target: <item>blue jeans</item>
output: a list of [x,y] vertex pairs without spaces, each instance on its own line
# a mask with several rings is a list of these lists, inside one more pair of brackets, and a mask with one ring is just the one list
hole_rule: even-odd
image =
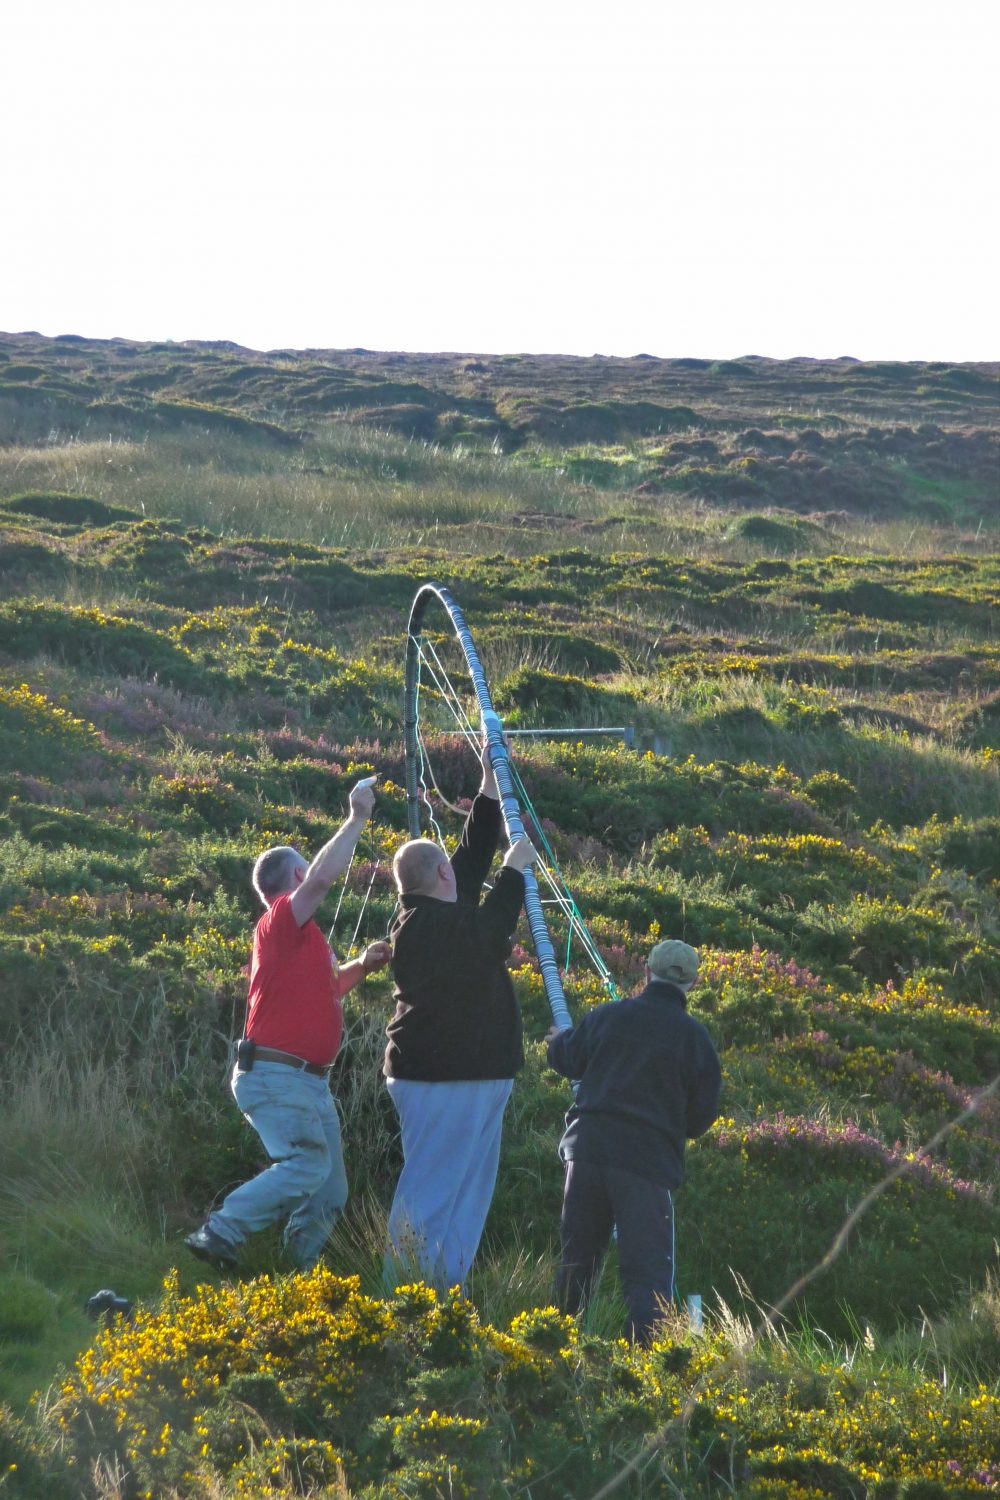
[[498,1167],[503,1115],[514,1084],[512,1080],[425,1082],[389,1078],[386,1083],[400,1120],[404,1163],[387,1224],[391,1248],[385,1267],[386,1288],[391,1289],[401,1280],[419,1275],[442,1290],[465,1283],[479,1245],[494,1190]]
[[258,1135],[273,1165],[234,1190],[207,1219],[208,1228],[235,1247],[249,1235],[288,1215],[283,1241],[291,1258],[300,1269],[310,1270],[319,1260],[329,1234],[347,1200],[348,1190],[343,1158],[339,1117],[327,1078],[298,1071],[286,1065],[260,1061],[248,1072],[235,1069],[230,1085],[237,1104]]

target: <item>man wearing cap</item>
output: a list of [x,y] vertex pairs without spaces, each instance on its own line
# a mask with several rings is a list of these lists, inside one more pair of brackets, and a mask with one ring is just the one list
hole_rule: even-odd
[[619,1270],[628,1313],[627,1334],[645,1344],[674,1297],[673,1190],[683,1182],[685,1141],[705,1132],[718,1116],[721,1072],[718,1056],[706,1028],[686,1011],[686,996],[698,977],[698,953],[685,943],[673,939],[656,944],[648,956],[645,988],[633,998],[592,1009],[574,1028],[548,1032],[548,1062],[557,1071],[580,1083],[559,1148],[566,1172],[561,1227],[562,1255],[555,1294],[562,1309],[575,1314],[584,1308],[598,1277],[613,1229],[617,1225]]

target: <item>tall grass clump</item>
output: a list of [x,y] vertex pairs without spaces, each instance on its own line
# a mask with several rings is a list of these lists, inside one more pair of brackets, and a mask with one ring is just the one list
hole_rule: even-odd
[[458,451],[352,426],[330,426],[299,449],[272,448],[255,439],[219,431],[207,438],[195,432],[150,435],[138,440],[68,442],[0,455],[0,495],[35,489],[86,495],[101,502],[211,530],[223,536],[282,536],[320,545],[362,548],[433,544],[441,533],[457,541],[464,526],[503,525],[521,511],[554,516],[575,508],[571,488],[552,475],[538,473],[499,456]]

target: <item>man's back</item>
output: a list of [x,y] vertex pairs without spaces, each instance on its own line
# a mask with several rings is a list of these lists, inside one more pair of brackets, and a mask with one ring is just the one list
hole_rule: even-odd
[[336,993],[334,957],[314,919],[298,927],[289,893],[280,895],[260,918],[255,930],[250,980],[247,1034],[260,1045],[283,1050],[323,1067],[334,1060],[340,1047],[342,1028],[342,1009]]
[[549,1046],[549,1059],[558,1070],[581,1081],[576,1101],[569,1112],[561,1149],[565,1158],[625,1168],[674,1188],[684,1180],[684,1141],[704,1132],[717,1117],[721,1072],[716,1051],[704,1026],[687,1013],[684,992],[666,981],[653,980],[637,997],[591,1010],[573,1031],[556,1034]]
[[496,1181],[504,1113],[522,1057],[520,1012],[505,962],[524,896],[524,869],[535,854],[524,838],[513,842],[488,894],[481,901],[483,884],[496,851],[501,829],[501,807],[490,759],[484,745],[482,785],[469,814],[458,849],[449,861],[426,839],[404,844],[393,859],[401,905],[392,933],[396,1010],[389,1027],[384,1069],[388,1089],[399,1117],[404,1164],[387,1221],[391,1250],[385,1267],[390,1286],[419,1273],[442,1289],[463,1284],[474,1261]]
[[459,899],[451,903],[426,894],[403,894],[392,934],[396,1010],[388,1029],[385,1076],[433,1082],[512,1078],[523,1063],[520,1013],[505,962],[523,899],[524,879],[518,870],[502,868],[485,900],[479,905],[481,886],[495,849],[500,826],[500,809],[495,799],[478,795],[454,860]]

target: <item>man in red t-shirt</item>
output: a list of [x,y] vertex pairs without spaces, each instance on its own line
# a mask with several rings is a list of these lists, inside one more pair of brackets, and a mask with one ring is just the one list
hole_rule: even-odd
[[249,1234],[287,1216],[284,1240],[289,1256],[301,1270],[314,1267],[348,1195],[339,1120],[327,1077],[343,1036],[341,998],[367,975],[388,964],[390,952],[387,942],[370,944],[360,958],[339,966],[313,916],[332,884],[347,870],[356,843],[375,806],[373,784],[359,783],[350,793],[350,816],[310,864],[293,848],[281,846],[267,850],[255,863],[252,882],[267,909],[257,924],[254,937],[246,1030],[231,1083],[236,1102],[259,1136],[273,1164],[233,1192],[184,1243],[199,1258],[227,1268],[235,1265],[237,1248]]

